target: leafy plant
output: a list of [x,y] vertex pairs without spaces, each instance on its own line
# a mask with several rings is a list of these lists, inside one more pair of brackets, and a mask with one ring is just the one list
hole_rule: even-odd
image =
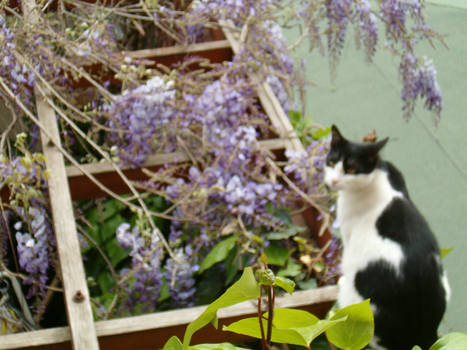
[[[441,338],[432,345],[429,350],[462,350],[467,349],[467,333],[454,332],[446,335]],[[411,350],[421,350],[420,346],[416,346]]]
[[[294,344],[310,348],[310,344],[321,334],[326,332],[329,341],[346,350],[358,350],[365,346],[372,339],[374,327],[372,313],[368,300],[337,311],[328,319],[320,320],[310,313],[302,310],[279,308],[274,308],[275,288],[279,287],[292,294],[294,287],[294,283],[287,279],[276,277],[266,265],[261,269],[257,270],[258,281],[254,278],[253,270],[249,267],[244,270],[241,278],[228,289],[224,294],[211,304],[207,308],[197,319],[188,325],[184,336],[183,343],[176,337],[170,338],[162,350],[213,349],[242,349],[228,343],[191,346],[189,345],[192,335],[210,322],[217,328],[217,311],[221,308],[254,298],[258,299],[258,316],[242,319],[222,328],[223,330],[253,337],[261,340],[263,350],[271,349],[271,342]],[[267,312],[263,312],[261,305],[261,296],[264,292],[268,296]]]

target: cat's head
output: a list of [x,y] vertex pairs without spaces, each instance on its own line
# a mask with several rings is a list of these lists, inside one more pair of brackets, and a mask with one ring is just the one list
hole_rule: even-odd
[[330,150],[326,158],[325,175],[324,179],[326,184],[333,189],[342,190],[357,190],[368,186],[372,181],[374,176],[374,172],[379,162],[379,153],[389,139],[387,138],[377,142],[351,142],[344,138],[336,126],[332,125],[332,137]]

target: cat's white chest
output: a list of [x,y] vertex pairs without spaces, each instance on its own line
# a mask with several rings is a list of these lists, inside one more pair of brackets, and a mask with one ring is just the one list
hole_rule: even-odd
[[356,290],[354,281],[357,273],[365,268],[372,262],[383,260],[390,264],[398,274],[404,256],[401,246],[397,243],[378,234],[376,223],[381,214],[392,200],[396,197],[402,197],[401,193],[392,189],[385,174],[377,174],[372,187],[362,191],[340,191],[337,206],[337,218],[339,222],[343,241],[343,254],[341,266],[342,276],[339,282],[339,292],[338,303],[342,307],[362,301],[363,297]]

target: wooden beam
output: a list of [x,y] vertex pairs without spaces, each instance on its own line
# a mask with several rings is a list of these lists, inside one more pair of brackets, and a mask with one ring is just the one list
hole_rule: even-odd
[[[64,158],[61,152],[61,141],[55,113],[44,95],[43,96],[36,87],[35,92],[37,112],[41,134],[41,142],[47,170],[49,170],[48,187],[53,220],[53,224],[60,267],[56,270],[60,273],[64,290],[64,295],[69,327],[74,350],[98,350],[99,347],[95,330],[84,268],[82,260],[69,188],[65,168]],[[34,0],[24,0],[22,3],[26,24],[32,26],[40,25],[37,5]]]
[[[111,163],[107,162],[84,164],[79,167],[73,166],[68,166],[66,170],[69,181],[70,189],[73,200],[81,200],[98,198],[107,196],[107,193],[102,190],[85,175],[84,176],[83,170],[92,175],[114,193],[121,194],[130,193],[129,189],[120,176],[115,172]],[[141,168],[134,169],[127,167],[122,169],[126,177],[133,181],[141,181],[148,180],[147,175],[141,169],[145,168],[155,172],[161,166],[171,163],[182,163],[187,162],[191,159],[183,152],[173,152],[164,154],[156,154],[149,157]],[[259,147],[264,150],[269,151],[275,151],[284,149],[288,141],[284,139],[272,139],[259,141]]]
[[[154,350],[162,347],[165,342],[173,335],[178,335],[181,339],[187,325],[194,320],[205,310],[206,305],[184,309],[154,313],[138,316],[96,322],[95,326],[101,349],[106,350]],[[71,348],[70,343],[71,335],[69,327],[56,328],[2,336],[0,344],[0,350],[13,349],[42,349],[46,350],[52,349],[63,350]],[[290,295],[281,296],[276,298],[276,307],[305,309],[318,317],[323,318],[335,301],[337,296],[337,286],[328,286],[304,291],[297,291]],[[244,338],[229,332],[221,332],[222,324],[229,324],[241,318],[255,315],[257,311],[256,303],[252,300],[235,305],[218,311],[219,329],[217,330],[208,325],[194,334],[193,343],[210,342],[237,341]]]
[[99,349],[93,321],[89,295],[75,222],[63,156],[58,147],[60,143],[59,132],[55,113],[45,98],[36,89],[36,103],[39,120],[44,127],[41,131],[41,141],[47,169],[51,172],[48,181],[48,186],[58,254],[60,265],[61,276],[64,288],[64,295],[73,346],[74,350],[95,350]]
[[[184,152],[172,152],[170,153],[150,155],[142,166],[142,168],[149,168],[164,165],[170,163],[181,163],[191,160]],[[94,175],[110,172],[115,172],[113,166],[108,162],[100,162],[96,163],[82,164],[81,168]],[[284,139],[272,139],[268,140],[262,140],[258,142],[261,149],[269,151],[283,149],[288,141]],[[83,172],[77,167],[72,165],[66,167],[67,176],[70,178],[82,176]],[[132,169],[129,167],[123,167],[122,170],[127,170]]]
[[137,59],[146,58],[157,58],[167,56],[173,56],[183,54],[190,54],[222,49],[225,50],[232,50],[230,44],[228,40],[218,40],[214,41],[200,43],[197,43],[183,46],[181,45],[166,47],[150,49],[145,49],[133,51],[124,51],[120,54],[124,57],[126,56]]

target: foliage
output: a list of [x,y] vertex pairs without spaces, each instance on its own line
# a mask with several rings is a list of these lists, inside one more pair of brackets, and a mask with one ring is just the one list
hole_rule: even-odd
[[[280,1],[276,0],[216,1],[143,1],[130,4],[123,2],[110,6],[99,3],[62,0],[55,2],[23,2],[21,10],[4,1],[0,3],[0,96],[11,120],[1,138],[0,186],[9,188],[8,204],[2,202],[1,231],[1,270],[24,279],[37,322],[43,317],[46,302],[60,283],[50,215],[43,156],[36,152],[42,125],[36,117],[34,94],[43,95],[56,114],[61,134],[62,152],[69,163],[81,168],[82,163],[105,162],[118,173],[131,191],[129,196],[119,195],[102,185],[109,198],[76,204],[76,208],[94,311],[99,320],[115,314],[131,314],[209,302],[231,283],[244,267],[251,265],[264,253],[277,275],[275,283],[290,290],[290,284],[281,278],[292,277],[300,288],[336,282],[339,242],[334,238],[326,249],[318,248],[291,219],[294,212],[312,206],[324,223],[329,222],[331,200],[323,183],[323,168],[327,145],[327,129],[308,125],[309,119],[294,110],[293,86],[303,86],[303,66],[295,64],[289,52],[307,38],[311,47],[327,51],[333,72],[341,54],[348,27],[352,23],[369,60],[373,57],[378,41],[376,20],[381,19],[390,51],[401,59],[400,71],[405,118],[411,115],[416,98],[424,97],[426,107],[439,116],[443,104],[432,63],[415,55],[415,44],[420,40],[438,38],[437,34],[425,25],[422,1],[380,0],[374,9],[367,0]],[[213,39],[223,29],[230,30],[240,43],[239,51],[230,62],[211,62],[193,53],[168,66],[155,62],[135,50],[198,43]],[[257,86],[264,81],[270,85],[284,111],[288,113],[306,148],[303,152],[290,150],[276,159],[261,141],[277,137],[256,96]],[[152,154],[170,153],[176,157],[154,170],[145,170],[146,181],[130,181],[121,169],[145,167]],[[288,47],[279,25],[300,27],[304,30],[297,42]],[[9,130],[25,130],[16,146],[9,141]],[[226,278],[212,281],[213,272]]]
[[255,279],[251,268],[246,268],[243,273],[241,278],[228,289],[221,296],[208,306],[208,308],[194,321],[187,326],[183,341],[183,348],[186,349],[190,342],[192,336],[195,332],[211,322],[216,326],[217,324],[217,318],[216,314],[219,309],[236,304],[240,302],[259,297],[260,293],[260,287]]
[[374,330],[373,322],[374,322],[369,299],[361,303],[348,306],[333,313],[330,319],[335,320],[347,316],[347,322],[337,325],[328,331],[327,334],[328,339],[334,344],[343,349],[362,349],[370,341],[373,336]]
[[[195,347],[189,346],[191,337],[195,332],[211,322],[217,329],[217,322],[216,313],[218,309],[228,306],[253,298],[258,298],[258,317],[245,318],[223,327],[224,330],[254,337],[262,340],[263,350],[270,349],[271,342],[294,344],[304,346],[310,349],[310,343],[325,331],[329,341],[346,350],[358,350],[365,346],[371,339],[373,335],[374,324],[372,312],[368,301],[338,310],[330,319],[320,320],[309,312],[293,309],[274,308],[274,287],[283,285],[284,280],[278,281],[272,272],[266,267],[257,271],[259,282],[255,279],[251,268],[246,268],[240,280],[235,283],[219,298],[215,301],[194,321],[187,326],[183,344],[175,336],[169,339],[163,349],[170,350],[220,348],[226,349],[235,348],[232,344],[212,344],[208,345],[202,344]],[[261,309],[261,299],[260,290],[267,290],[268,298],[268,312],[264,313]],[[286,289],[290,293],[290,283],[285,283]]]
[[459,350],[467,348],[467,333],[453,332],[455,333],[450,333],[444,336],[434,343],[430,348],[430,350]]

